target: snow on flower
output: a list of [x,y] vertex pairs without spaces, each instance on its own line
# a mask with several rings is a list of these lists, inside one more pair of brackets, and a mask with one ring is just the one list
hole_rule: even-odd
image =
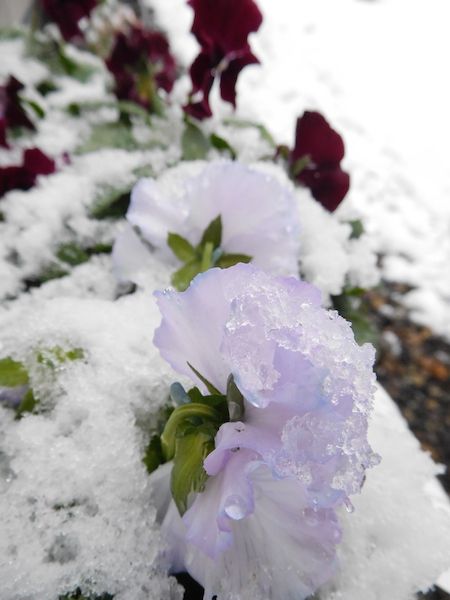
[[296,130],[295,145],[290,155],[291,169],[294,177],[297,181],[310,189],[314,198],[330,211],[334,211],[348,192],[350,181],[349,175],[341,169],[340,163],[344,157],[344,143],[341,136],[331,127],[324,117],[319,112],[306,111],[297,121]]
[[[113,258],[118,279],[142,283],[152,255],[145,245],[150,245],[161,259],[172,262],[174,270],[182,264],[179,258],[175,258],[168,244],[169,233],[183,238],[192,251],[197,247],[209,225],[221,218],[221,234],[220,247],[214,247],[214,262],[209,262],[206,267],[216,264],[226,266],[227,259],[243,260],[252,259],[253,264],[277,274],[298,274],[299,228],[295,197],[290,189],[280,184],[274,177],[252,169],[237,162],[213,161],[205,165],[201,163],[185,164],[170,170],[160,180],[142,179],[134,188],[127,216],[130,226],[124,229],[117,239],[113,251]],[[188,248],[187,264],[179,270],[184,269],[189,282],[196,273],[205,269],[199,267],[195,255],[190,264]],[[132,227],[139,229],[140,239]],[[193,271],[188,271],[191,263]]]
[[341,535],[336,509],[344,504],[351,510],[349,495],[358,493],[364,481],[366,469],[379,461],[367,442],[368,417],[371,411],[375,377],[373,372],[374,348],[369,345],[357,346],[349,324],[336,313],[322,308],[320,290],[295,278],[273,277],[250,265],[240,264],[225,270],[213,269],[196,277],[187,291],[156,293],[163,321],[155,334],[154,342],[163,357],[180,374],[191,378],[204,393],[206,380],[221,394],[226,394],[231,376],[244,399],[240,419],[223,422],[217,432],[214,449],[206,456],[203,465],[208,477],[203,491],[191,497],[188,509],[181,518],[174,503],[160,491],[168,488],[170,465],[163,465],[152,475],[158,483],[163,530],[169,543],[168,557],[173,571],[186,570],[205,587],[205,597],[231,597],[252,579],[264,596],[296,600],[307,597],[331,576],[335,567],[335,549]]
[[193,97],[185,108],[186,112],[192,116],[201,119],[212,116],[209,101],[209,94],[216,77],[220,78],[220,91],[222,99],[235,106],[236,100],[236,83],[240,72],[245,66],[260,62],[252,52],[248,42],[249,34],[258,30],[262,22],[262,16],[257,6],[253,0],[189,0],[189,5],[194,9],[194,21],[191,30],[201,47],[201,51],[194,61],[190,68]]

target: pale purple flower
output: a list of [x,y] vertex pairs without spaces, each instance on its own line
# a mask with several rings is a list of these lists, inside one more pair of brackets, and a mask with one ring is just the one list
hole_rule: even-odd
[[[213,161],[204,165],[200,163],[183,164],[170,170],[160,179],[143,178],[133,188],[130,205],[126,217],[129,224],[117,238],[113,253],[113,259],[118,279],[141,283],[150,260],[145,261],[144,257],[151,247],[158,257],[172,265],[175,271],[182,263],[176,259],[167,244],[168,233],[175,233],[182,236],[195,246],[199,243],[204,231],[211,221],[220,215],[222,220],[222,240],[221,249],[228,254],[244,254],[252,257],[253,264],[275,274],[298,274],[299,230],[296,200],[291,190],[283,186],[273,177],[237,162],[225,161]],[[141,232],[139,237],[132,228]]]
[[[215,440],[215,449],[205,458],[204,467],[209,476],[205,490],[192,498],[188,509],[181,519],[173,502],[168,505],[161,524],[169,542],[169,558],[174,571],[185,569],[205,587],[207,600],[216,593],[228,597],[240,591],[253,580],[264,597],[298,600],[307,597],[332,575],[335,564],[335,547],[341,536],[336,510],[341,504],[351,507],[349,496],[360,491],[367,468],[378,462],[367,441],[368,416],[371,410],[375,376],[373,372],[374,348],[369,345],[357,346],[349,324],[335,312],[322,308],[320,292],[313,286],[294,278],[273,277],[251,266],[242,264],[223,270],[213,269],[196,277],[185,293],[167,292],[156,294],[163,318],[154,340],[162,355],[178,373],[188,376],[206,393],[205,387],[189,367],[188,362],[221,392],[225,393],[228,376],[232,375],[245,400],[245,415],[242,422],[227,422],[220,427]],[[169,468],[165,466],[154,474],[164,480]]]

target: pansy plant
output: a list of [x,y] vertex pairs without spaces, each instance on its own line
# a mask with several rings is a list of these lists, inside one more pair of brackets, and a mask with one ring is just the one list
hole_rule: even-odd
[[349,324],[334,312],[321,307],[320,292],[313,286],[296,278],[274,277],[250,265],[240,264],[227,269],[213,269],[196,276],[186,292],[169,291],[156,294],[163,320],[153,339],[163,358],[179,373],[190,378],[196,387],[186,393],[179,383],[171,387],[171,398],[177,405],[166,422],[159,440],[161,466],[150,475],[160,491],[170,487],[171,502],[157,506],[168,547],[167,555],[174,571],[185,569],[205,587],[205,599],[220,594],[226,597],[239,593],[247,580],[258,581],[259,591],[279,598],[305,599],[332,575],[335,565],[335,548],[341,537],[337,509],[343,505],[351,509],[350,495],[360,492],[366,469],[379,462],[366,439],[374,389],[373,347],[356,344]]
[[143,276],[151,271],[150,264],[152,259],[166,262],[173,275],[172,284],[178,290],[185,289],[194,276],[212,267],[226,268],[238,263],[252,263],[275,274],[297,274],[300,237],[296,199],[291,190],[269,174],[233,161],[218,160],[207,163],[187,162],[167,171],[160,179],[143,178],[137,183],[132,192],[130,205],[126,216],[128,223],[116,240],[113,251],[113,261],[116,274],[120,281],[130,281],[146,287]]

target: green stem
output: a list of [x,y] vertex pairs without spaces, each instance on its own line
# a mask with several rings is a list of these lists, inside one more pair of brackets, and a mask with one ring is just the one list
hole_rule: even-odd
[[176,438],[177,430],[182,421],[190,417],[200,417],[202,418],[218,420],[219,418],[217,411],[213,408],[204,404],[198,403],[189,403],[176,408],[172,413],[166,424],[163,432],[161,436],[161,445],[164,457],[167,462],[175,456]]

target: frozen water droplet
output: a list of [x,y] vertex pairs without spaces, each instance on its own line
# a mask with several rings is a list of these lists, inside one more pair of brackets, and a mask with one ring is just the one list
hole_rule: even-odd
[[225,503],[224,508],[225,514],[230,518],[234,520],[240,520],[247,516],[248,512],[248,506],[244,499],[240,496],[235,494],[228,497]]

